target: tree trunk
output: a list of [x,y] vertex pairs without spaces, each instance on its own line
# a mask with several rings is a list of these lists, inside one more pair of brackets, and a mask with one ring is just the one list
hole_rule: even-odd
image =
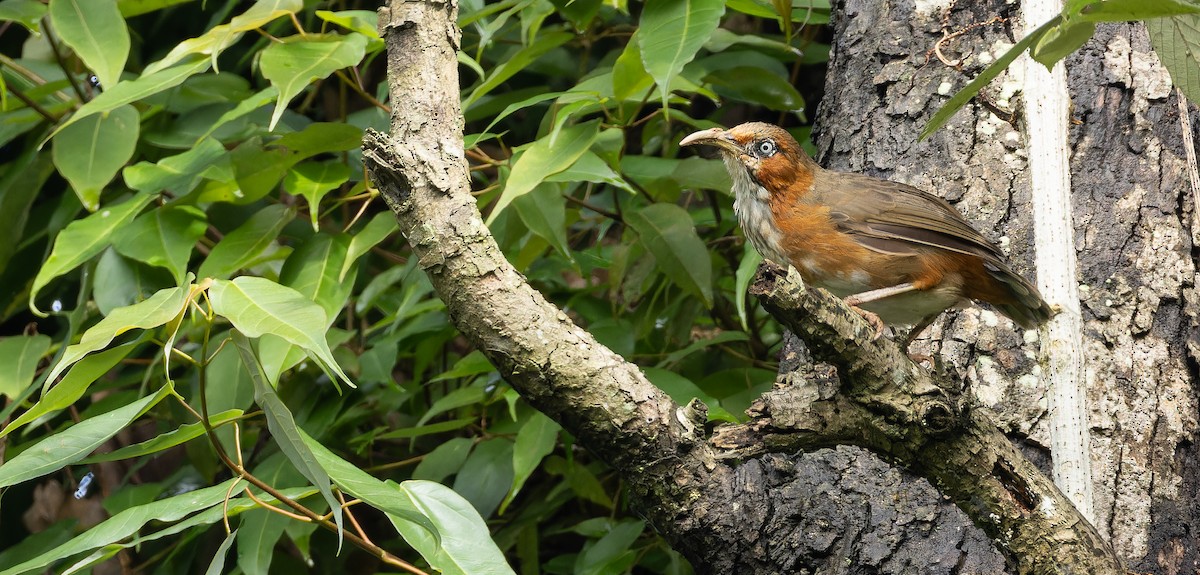
[[[1083,364],[1088,392],[1096,526],[1134,570],[1158,573],[1194,573],[1200,565],[1200,463],[1197,459],[1196,268],[1194,259],[1197,222],[1180,125],[1178,99],[1140,24],[1100,26],[1094,39],[1066,62],[1073,108],[1070,136],[1070,168],[1084,348]],[[1017,270],[1033,275],[1032,200],[1026,152],[1029,127],[1022,125],[1019,88],[1025,57],[927,141],[913,144],[925,122],[949,93],[1003,53],[1014,40],[1015,7],[999,1],[975,3],[847,0],[835,13],[835,42],[825,95],[818,118],[817,143],[827,167],[887,177],[933,191],[955,204],[980,230],[1003,247]],[[939,354],[949,374],[963,378],[977,403],[994,409],[1002,426],[1036,461],[1050,462],[1045,359],[1033,337],[987,309],[975,307],[946,315],[912,349]],[[940,53],[950,65],[960,58],[966,75],[943,62],[933,48],[944,32],[956,36],[942,43]],[[861,491],[857,477],[835,481],[850,496]],[[991,555],[966,546],[970,559]]]

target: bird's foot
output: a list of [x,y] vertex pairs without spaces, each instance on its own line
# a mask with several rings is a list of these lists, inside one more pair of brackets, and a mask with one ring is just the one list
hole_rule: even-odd
[[853,303],[849,303],[849,298],[846,298],[850,308],[860,315],[864,320],[874,328],[875,332],[872,341],[878,340],[883,334],[885,330],[885,325],[878,315],[859,307]]

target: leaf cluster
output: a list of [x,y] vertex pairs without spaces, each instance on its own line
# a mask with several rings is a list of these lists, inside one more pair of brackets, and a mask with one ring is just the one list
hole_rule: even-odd
[[[364,129],[387,130],[391,99],[374,2],[290,0],[0,0],[0,326],[0,360],[14,368],[0,375],[0,573],[82,571],[110,560],[155,573],[283,570],[478,573],[555,573],[688,573],[688,565],[627,511],[619,479],[548,418],[529,407],[458,334],[363,169],[359,147]],[[729,196],[727,176],[717,162],[680,156],[676,142],[691,129],[755,117],[790,124],[804,141],[808,90],[797,79],[820,67],[829,49],[818,40],[830,8],[825,1],[696,0],[629,4],[618,0],[470,0],[460,5],[462,94],[468,159],[479,204],[504,251],[538,288],[682,403],[699,396],[714,420],[734,420],[773,380],[778,331],[743,293],[759,257],[737,235]]]

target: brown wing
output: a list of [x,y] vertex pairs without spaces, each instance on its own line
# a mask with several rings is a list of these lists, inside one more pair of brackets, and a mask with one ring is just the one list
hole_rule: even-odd
[[933,247],[1000,261],[1002,257],[998,249],[966,221],[957,210],[940,198],[907,185],[860,175],[825,172],[818,175],[813,200],[830,206],[830,216],[840,229],[850,234],[866,248],[895,255],[916,254],[923,247]]
[[864,247],[879,252],[898,255],[915,255],[931,247],[979,257],[985,273],[1003,286],[1006,294],[1000,297],[986,297],[968,290],[968,297],[983,299],[1024,327],[1031,328],[1046,321],[1054,313],[1030,282],[1008,268],[999,249],[969,224],[957,210],[940,198],[907,185],[865,176],[824,171],[815,177],[813,200],[829,206],[831,218],[839,228],[849,234]]

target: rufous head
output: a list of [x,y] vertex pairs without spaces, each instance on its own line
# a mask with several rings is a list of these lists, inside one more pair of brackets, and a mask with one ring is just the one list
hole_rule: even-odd
[[690,134],[680,142],[680,146],[705,145],[716,147],[725,159],[727,167],[732,171],[736,164],[729,160],[734,160],[743,166],[754,180],[763,184],[770,182],[792,182],[798,177],[807,176],[816,166],[790,134],[780,127],[768,123],[752,122],[742,124],[729,129],[713,128]]

